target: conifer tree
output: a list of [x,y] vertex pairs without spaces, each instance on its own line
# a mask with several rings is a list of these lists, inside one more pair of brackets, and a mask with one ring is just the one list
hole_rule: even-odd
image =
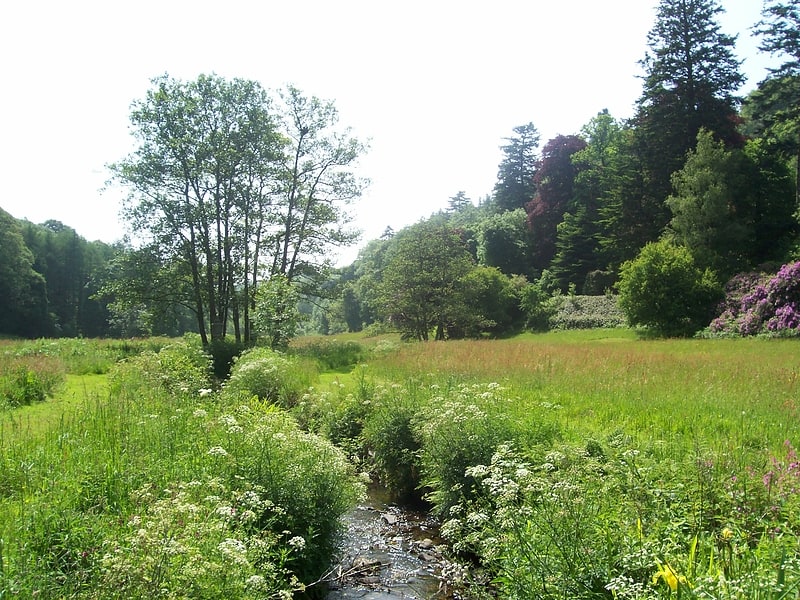
[[506,138],[507,144],[501,147],[504,154],[504,158],[499,167],[497,180],[494,190],[494,197],[495,203],[500,210],[506,211],[524,207],[533,198],[535,191],[534,179],[538,162],[537,151],[539,140],[539,134],[532,122],[514,128],[515,137]]
[[[682,167],[688,151],[695,146],[698,132],[702,129],[709,130],[729,147],[742,147],[742,139],[737,130],[737,109],[739,101],[735,93],[745,81],[733,52],[735,37],[721,32],[717,17],[723,10],[717,0],[661,0],[654,25],[648,36],[649,50],[641,63],[645,70],[643,92],[638,104],[636,122],[645,164],[646,193],[651,203],[661,204],[671,191],[670,176]],[[669,216],[665,208],[661,213],[664,226]]]

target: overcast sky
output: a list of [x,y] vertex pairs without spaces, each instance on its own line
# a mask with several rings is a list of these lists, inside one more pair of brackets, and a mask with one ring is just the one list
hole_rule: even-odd
[[[657,0],[485,0],[477,2],[442,0],[285,0],[281,2],[233,0],[42,1],[4,2],[0,8],[0,53],[3,69],[0,208],[37,223],[50,219],[60,220],[88,239],[114,242],[126,232],[118,217],[120,190],[100,191],[108,175],[105,166],[133,150],[128,114],[132,100],[144,97],[153,77],[165,73],[184,80],[206,73],[257,80],[269,90],[291,83],[308,94],[335,101],[343,125],[351,126],[356,137],[370,141],[370,152],[359,162],[358,173],[373,182],[354,210],[365,241],[377,237],[388,225],[397,230],[447,206],[448,199],[463,190],[474,202],[492,192],[502,154],[499,148],[515,126],[533,122],[544,142],[558,134],[573,134],[605,107],[617,118],[629,118],[641,90],[639,61],[645,54],[647,33],[654,23]],[[749,80],[742,92],[752,89],[777,60],[758,52],[749,28],[760,18],[761,0],[723,0],[722,31],[739,35],[736,53]],[[342,261],[355,256],[355,249],[342,255]]]

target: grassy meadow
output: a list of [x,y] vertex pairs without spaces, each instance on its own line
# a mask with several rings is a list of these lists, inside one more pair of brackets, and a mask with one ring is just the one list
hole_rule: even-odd
[[509,339],[401,345],[378,341],[366,363],[345,377],[337,376],[332,391],[317,395],[296,411],[299,420],[349,448],[356,461],[365,460],[400,497],[422,496],[443,522],[443,532],[455,554],[474,566],[464,577],[492,595],[509,598],[800,598],[800,559],[798,555],[800,468],[794,446],[798,441],[798,379],[800,351],[795,340],[739,339],[642,340],[628,329],[553,332]]
[[553,332],[507,339],[406,344],[389,335],[373,338],[352,335],[298,340],[286,355],[259,348],[246,351],[233,365],[230,378],[218,382],[196,339],[162,340],[114,354],[99,341],[94,361],[62,342],[72,359],[59,358],[50,342],[4,343],[0,371],[8,390],[28,383],[55,371],[46,400],[13,391],[0,412],[0,597],[77,598],[268,598],[319,595],[338,532],[338,518],[360,496],[359,470],[381,479],[398,500],[421,502],[438,517],[453,561],[445,582],[465,584],[472,598],[800,598],[800,462],[797,457],[800,354],[795,340],[642,340],[626,329]]

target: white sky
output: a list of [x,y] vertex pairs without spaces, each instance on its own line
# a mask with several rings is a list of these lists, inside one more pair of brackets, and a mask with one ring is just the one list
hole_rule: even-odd
[[[502,155],[499,147],[517,125],[534,122],[544,142],[558,134],[573,134],[605,107],[617,118],[629,118],[641,90],[639,61],[645,55],[647,34],[654,22],[657,0],[424,0],[309,0],[257,1],[157,0],[116,1],[10,0],[0,6],[0,48],[3,88],[0,94],[0,149],[1,207],[15,217],[38,222],[59,219],[90,240],[116,241],[126,230],[118,218],[120,190],[99,191],[108,176],[105,166],[133,150],[128,118],[131,101],[144,97],[152,77],[165,73],[187,81],[202,73],[254,79],[270,90],[292,83],[308,94],[335,101],[343,123],[372,145],[357,171],[373,183],[354,210],[364,241],[377,238],[388,225],[397,230],[447,206],[448,199],[462,189],[474,202],[491,192]],[[723,0],[722,31],[739,35],[737,54],[749,79],[743,91],[750,91],[777,60],[758,52],[749,28],[760,18],[761,0]],[[343,263],[355,258],[356,248],[342,254]]]

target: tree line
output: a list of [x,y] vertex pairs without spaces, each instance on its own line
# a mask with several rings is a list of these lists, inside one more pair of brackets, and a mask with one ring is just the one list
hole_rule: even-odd
[[755,29],[763,49],[782,60],[746,99],[735,95],[744,80],[734,53],[735,38],[722,32],[717,18],[722,9],[716,0],[661,0],[642,63],[645,74],[634,117],[623,121],[602,110],[575,135],[561,135],[542,144],[534,123],[519,125],[505,141],[494,192],[476,203],[460,191],[451,198],[448,209],[403,230],[369,242],[353,265],[336,271],[326,257],[329,246],[355,242],[349,207],[367,185],[355,169],[367,147],[339,124],[335,104],[307,95],[292,85],[273,93],[254,81],[202,75],[192,82],[157,76],[145,96],[133,103],[130,118],[137,149],[110,166],[113,180],[130,191],[122,210],[134,240],[111,247],[81,241],[62,224],[27,225],[3,215],[1,332],[22,335],[82,335],[199,332],[205,345],[229,337],[246,344],[262,333],[284,342],[295,320],[293,298],[302,297],[300,308],[320,331],[355,330],[374,324],[397,326],[418,339],[498,334],[535,320],[541,298],[555,292],[601,294],[614,289],[625,266],[656,240],[686,249],[699,269],[711,272],[720,282],[746,270],[767,269],[798,256],[798,162],[800,158],[800,19],[797,1],[767,0]]
[[721,284],[742,271],[776,271],[782,263],[799,258],[800,156],[800,9],[797,2],[767,1],[755,30],[760,36],[762,49],[783,61],[745,99],[735,96],[744,80],[734,54],[735,38],[722,32],[717,18],[722,9],[715,0],[661,0],[642,63],[645,73],[634,116],[623,121],[602,110],[575,135],[560,135],[543,143],[533,122],[516,127],[506,141],[493,193],[475,203],[459,191],[444,210],[395,234],[391,232],[369,243],[352,266],[341,271],[342,298],[330,306],[334,318],[322,325],[353,330],[374,324],[391,324],[420,339],[455,336],[470,333],[491,334],[512,330],[535,318],[541,299],[554,292],[595,295],[615,291],[623,268],[654,242],[688,250],[694,267]]

